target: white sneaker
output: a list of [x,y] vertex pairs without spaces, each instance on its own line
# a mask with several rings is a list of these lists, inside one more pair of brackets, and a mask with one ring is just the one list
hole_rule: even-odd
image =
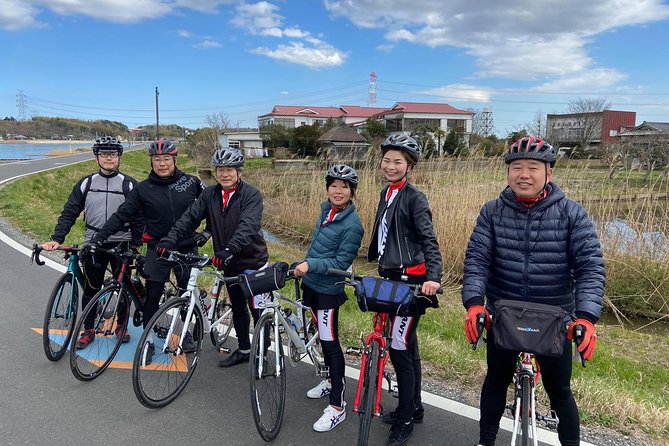
[[309,390],[307,393],[308,398],[316,399],[327,396],[331,393],[332,387],[331,383],[328,378],[320,382],[317,386]]
[[323,412],[323,415],[313,424],[313,429],[318,432],[326,432],[331,430],[343,421],[345,420],[346,415],[346,411],[345,409],[346,403],[342,402],[343,406],[341,412],[330,405],[327,406]]

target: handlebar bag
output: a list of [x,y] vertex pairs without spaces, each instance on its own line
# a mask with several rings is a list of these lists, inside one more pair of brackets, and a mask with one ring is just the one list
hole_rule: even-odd
[[355,283],[355,292],[359,308],[363,311],[370,311],[374,312],[387,313],[400,316],[410,316],[414,314],[415,310],[415,300],[413,288],[409,284],[373,277],[363,277],[359,282]]
[[287,263],[283,262],[278,262],[271,265],[266,268],[249,273],[240,275],[240,284],[243,294],[247,300],[253,299],[253,297],[283,288],[286,280],[289,267]]
[[492,319],[492,328],[495,346],[501,349],[547,356],[562,356],[567,330],[565,321],[568,316],[567,312],[558,306],[522,301],[501,299],[494,303],[494,311]]

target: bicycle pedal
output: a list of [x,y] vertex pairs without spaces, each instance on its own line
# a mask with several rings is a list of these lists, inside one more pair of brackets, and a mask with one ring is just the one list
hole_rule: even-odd
[[231,353],[231,349],[230,348],[221,346],[221,347],[218,348],[218,352],[220,353],[229,354]]
[[360,357],[363,353],[361,349],[360,348],[352,347],[348,347],[346,350],[346,354],[352,356]]

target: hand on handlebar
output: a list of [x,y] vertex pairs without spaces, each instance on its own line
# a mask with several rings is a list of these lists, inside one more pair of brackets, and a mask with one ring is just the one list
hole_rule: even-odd
[[[483,327],[488,331],[491,328],[490,315],[483,305],[471,305],[467,310],[467,315],[464,322],[464,327],[468,342],[472,345],[475,346],[482,334]],[[484,319],[482,320],[481,315]]]
[[44,250],[48,251],[52,251],[58,249],[56,248],[60,247],[60,243],[52,240],[52,241],[47,242],[42,244],[41,246]]
[[293,275],[296,277],[301,277],[305,275],[308,272],[309,268],[308,263],[305,261],[296,265],[293,269]]
[[578,351],[581,355],[583,360],[587,361],[591,360],[593,354],[597,343],[597,336],[595,330],[594,324],[588,320],[583,318],[578,318],[569,325],[567,333],[567,339],[575,341]]
[[161,241],[156,244],[154,248],[155,252],[159,255],[159,257],[167,258],[171,252],[171,251],[175,250],[176,247],[170,242],[165,241]]
[[225,269],[229,264],[233,258],[233,253],[227,248],[223,250],[216,252],[212,260],[212,264],[218,269]]
[[422,285],[421,290],[421,294],[425,295],[426,296],[432,296],[436,295],[441,286],[440,283],[433,281],[425,281]]

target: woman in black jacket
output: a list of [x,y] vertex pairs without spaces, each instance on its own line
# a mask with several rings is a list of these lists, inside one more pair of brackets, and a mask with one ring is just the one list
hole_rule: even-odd
[[[220,148],[214,154],[210,163],[216,168],[215,176],[218,184],[206,188],[198,200],[194,202],[156,246],[156,251],[161,255],[176,248],[179,240],[193,233],[204,218],[207,223],[207,228],[212,234],[215,255],[211,262],[217,267],[224,270],[226,276],[236,276],[249,269],[256,270],[266,266],[269,258],[266,244],[261,231],[261,221],[263,206],[262,194],[253,186],[242,181],[241,176],[244,164],[244,155],[236,148]],[[249,360],[250,347],[249,329],[250,321],[247,304],[250,308],[255,323],[261,314],[256,302],[247,302],[239,286],[226,287],[231,300],[233,315],[233,321],[238,341],[238,349],[219,362],[220,367],[229,367]]]
[[382,416],[385,423],[393,424],[387,445],[404,445],[412,435],[414,422],[422,422],[424,412],[420,398],[421,386],[421,368],[416,331],[420,315],[424,313],[426,306],[437,306],[436,293],[440,286],[442,267],[442,258],[433,228],[431,211],[425,195],[407,180],[407,176],[419,159],[419,145],[411,137],[401,134],[388,136],[381,147],[382,152],[381,171],[388,184],[381,192],[368,254],[369,261],[379,260],[379,275],[387,279],[422,285],[422,293],[433,298],[428,304],[422,298],[415,315],[405,317],[395,316],[393,322],[390,355],[397,376],[399,395],[398,409]]

